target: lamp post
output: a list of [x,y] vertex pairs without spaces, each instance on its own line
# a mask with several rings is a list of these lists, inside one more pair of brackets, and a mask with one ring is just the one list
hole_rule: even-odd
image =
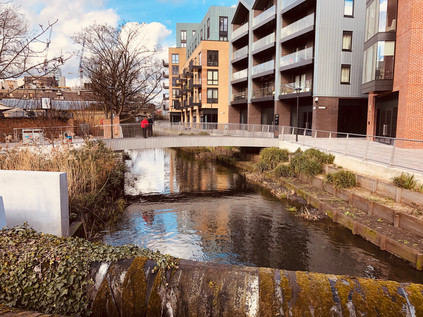
[[[113,139],[113,118],[112,111],[113,99],[112,97],[114,96],[111,96],[110,101],[110,111],[111,127],[111,139]],[[107,88],[111,91],[112,94],[115,88],[111,86]]]
[[296,132],[296,142],[298,142],[298,138],[299,120],[299,93],[301,92],[302,88],[298,86],[298,87],[295,88],[296,93],[297,97],[296,110],[296,127],[297,125]]

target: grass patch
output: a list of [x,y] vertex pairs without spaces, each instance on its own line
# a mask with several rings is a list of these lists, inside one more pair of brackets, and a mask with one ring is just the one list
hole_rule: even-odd
[[417,182],[415,179],[413,174],[405,173],[401,173],[401,175],[393,178],[392,179],[393,184],[398,187],[411,190],[415,188],[417,184]]
[[260,160],[266,163],[269,167],[269,169],[274,169],[279,163],[284,162],[288,162],[289,158],[289,151],[285,149],[281,149],[274,147],[270,147],[272,148],[265,148],[260,151]]
[[349,171],[343,170],[339,170],[338,172],[332,173],[326,175],[326,180],[337,188],[348,188],[355,187],[356,185],[356,178],[355,174]]

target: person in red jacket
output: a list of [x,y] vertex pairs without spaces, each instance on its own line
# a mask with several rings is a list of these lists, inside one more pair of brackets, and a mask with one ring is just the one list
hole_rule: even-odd
[[149,123],[147,119],[146,120],[145,116],[141,122],[141,126],[144,139],[145,138],[147,137],[147,131]]

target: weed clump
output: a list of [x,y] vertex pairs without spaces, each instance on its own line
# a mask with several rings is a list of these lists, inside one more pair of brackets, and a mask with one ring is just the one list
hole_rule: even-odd
[[269,169],[274,169],[279,163],[286,162],[289,160],[289,151],[285,149],[280,149],[276,147],[272,147],[270,148],[265,148],[260,151],[260,160],[265,163],[269,166]]
[[356,179],[355,174],[349,171],[341,170],[334,173],[327,174],[326,176],[326,180],[330,183],[331,183],[337,188],[348,188],[355,187],[356,185]]
[[274,175],[278,177],[295,177],[295,172],[291,164],[287,164],[281,163],[273,170]]
[[399,176],[394,177],[392,180],[394,185],[402,188],[411,190],[415,188],[417,184],[417,182],[415,179],[413,174],[405,173],[401,173],[401,175]]

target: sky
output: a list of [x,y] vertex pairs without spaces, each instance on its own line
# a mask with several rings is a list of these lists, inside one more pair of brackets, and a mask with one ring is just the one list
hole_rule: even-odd
[[[163,49],[160,58],[167,57],[167,48],[175,45],[176,41],[175,31],[176,23],[182,22],[187,23],[196,23],[201,21],[210,6],[230,6],[236,4],[238,0],[114,0],[12,0],[11,3],[17,5],[27,17],[34,31],[40,31],[40,26],[58,20],[53,28],[48,57],[58,56],[61,52],[72,56],[61,69],[63,74],[67,79],[67,86],[74,86],[79,84],[78,69],[81,47],[75,44],[71,37],[84,28],[94,23],[100,24],[107,23],[114,26],[127,22],[146,23],[145,27],[149,36],[148,41],[153,46],[160,45]],[[47,40],[47,34],[43,40]]]

